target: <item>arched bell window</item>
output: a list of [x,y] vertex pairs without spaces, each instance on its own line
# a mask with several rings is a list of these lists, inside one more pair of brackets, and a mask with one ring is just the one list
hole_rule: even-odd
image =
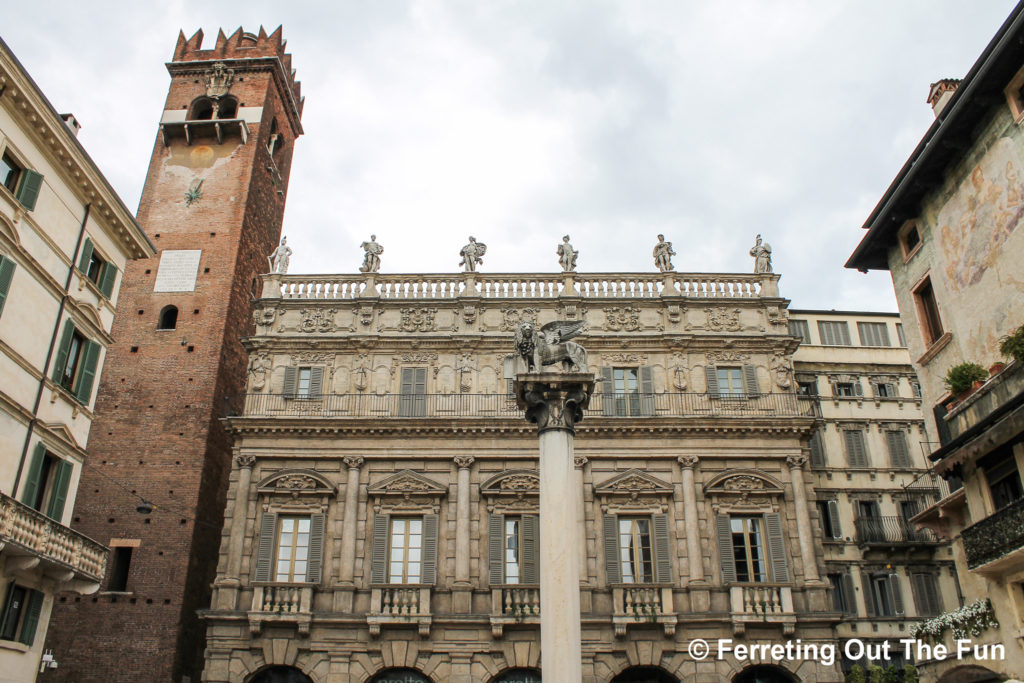
[[214,117],[215,106],[212,99],[206,96],[195,99],[190,108],[188,120],[208,120]]
[[176,327],[178,316],[178,310],[176,306],[170,305],[163,308],[160,314],[158,324],[158,330],[174,330]]

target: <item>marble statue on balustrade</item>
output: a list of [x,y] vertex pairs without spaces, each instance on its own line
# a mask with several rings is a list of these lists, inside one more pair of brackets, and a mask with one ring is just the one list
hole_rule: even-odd
[[286,237],[282,237],[280,245],[276,248],[268,258],[271,273],[285,275],[289,266],[290,257],[293,253],[291,248],[287,246]]
[[570,340],[580,335],[585,325],[585,321],[554,321],[546,324],[538,330],[533,322],[524,321],[518,324],[515,335],[515,351],[521,361],[520,366],[524,372],[543,372],[546,366],[559,366],[555,371],[568,372],[587,372],[587,353],[583,346]]
[[469,236],[469,243],[462,248],[460,252],[462,259],[458,265],[463,267],[465,272],[475,272],[477,265],[482,264],[482,257],[486,252],[486,244],[476,241],[475,237]]
[[669,272],[674,270],[670,257],[677,254],[672,248],[672,243],[665,241],[664,234],[657,235],[658,241],[653,250],[653,255],[655,266],[662,272]]
[[568,234],[562,237],[562,243],[557,248],[556,252],[559,258],[559,262],[562,268],[563,272],[574,272],[576,268],[576,262],[580,251],[574,249],[570,243],[570,238]]
[[364,260],[363,265],[358,269],[363,273],[375,273],[379,271],[381,261],[380,256],[383,251],[383,246],[376,242],[376,235],[371,235],[370,241],[366,241],[362,242],[361,247],[364,251]]
[[755,261],[754,273],[773,273],[772,269],[771,256],[772,250],[769,244],[762,242],[762,238],[759,233],[756,237],[756,243],[750,250],[750,256],[754,257]]

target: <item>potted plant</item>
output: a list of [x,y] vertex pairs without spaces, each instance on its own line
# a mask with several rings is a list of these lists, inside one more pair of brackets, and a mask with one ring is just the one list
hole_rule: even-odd
[[999,351],[1006,357],[1015,359],[1019,363],[1024,361],[1024,325],[1020,325],[1012,334],[1001,337]]
[[971,390],[975,382],[983,382],[988,378],[989,374],[987,370],[978,363],[969,362],[965,362],[950,368],[945,377],[945,385],[954,395],[959,397]]

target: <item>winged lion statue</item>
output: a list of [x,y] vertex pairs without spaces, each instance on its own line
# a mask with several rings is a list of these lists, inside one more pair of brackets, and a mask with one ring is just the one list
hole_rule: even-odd
[[526,363],[528,372],[541,372],[544,366],[562,363],[562,372],[587,372],[587,352],[580,344],[569,341],[581,334],[586,322],[557,321],[549,322],[537,330],[535,324],[529,321],[519,322],[515,335],[515,351]]

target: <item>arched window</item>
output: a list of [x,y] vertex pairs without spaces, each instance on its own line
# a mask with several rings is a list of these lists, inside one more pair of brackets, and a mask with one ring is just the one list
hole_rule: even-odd
[[176,328],[178,313],[177,307],[170,305],[163,308],[160,314],[158,324],[158,330],[172,330]]
[[260,672],[250,679],[250,683],[312,683],[311,679],[299,670],[292,667],[284,666],[273,666]]
[[189,115],[189,120],[208,120],[213,118],[214,110],[215,109],[213,101],[207,97],[201,97],[192,102]]
[[665,671],[659,667],[649,666],[639,666],[628,668],[612,679],[612,683],[678,683],[678,679]]
[[492,683],[541,683],[542,679],[539,671],[535,669],[519,668],[504,671],[493,679]]
[[371,679],[370,683],[431,683],[430,679],[414,669],[404,668],[396,668],[383,671],[379,673]]
[[272,119],[270,129],[270,133],[267,144],[267,148],[272,157],[276,155],[277,151],[283,146],[283,139],[280,133],[276,119]]
[[219,105],[217,114],[217,118],[222,119],[233,119],[237,117],[238,109],[238,102],[234,97],[228,96],[220,98]]

